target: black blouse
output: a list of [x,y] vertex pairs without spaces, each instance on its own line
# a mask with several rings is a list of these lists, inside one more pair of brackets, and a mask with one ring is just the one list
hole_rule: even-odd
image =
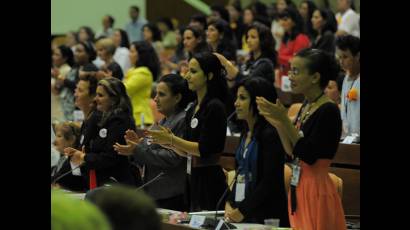
[[[215,98],[209,99],[205,98],[196,114],[194,114],[196,104],[191,104],[192,106],[187,110],[185,119],[186,125],[186,129],[184,137],[186,140],[190,141],[199,142],[199,149],[201,158],[207,158],[215,154],[222,152],[224,148],[226,135],[227,125],[225,107],[223,103],[219,99]],[[198,123],[195,127],[191,126],[191,119],[197,119]]]
[[281,226],[289,226],[289,223],[287,207],[287,198],[284,183],[284,176],[285,152],[276,129],[269,125],[267,125],[260,132],[256,139],[258,146],[258,148],[256,187],[251,194],[247,194],[244,200],[240,202],[235,202],[236,183],[234,184],[233,189],[228,198],[228,200],[232,207],[238,208],[245,218],[244,222],[251,222],[264,223],[264,219],[275,218],[279,218]]
[[294,148],[293,153],[295,157],[298,157],[305,162],[311,165],[315,163],[317,159],[333,159],[338,147],[342,130],[342,122],[339,108],[335,103],[329,102],[320,106],[308,119],[302,126],[301,130],[303,133],[303,137],[299,139]]

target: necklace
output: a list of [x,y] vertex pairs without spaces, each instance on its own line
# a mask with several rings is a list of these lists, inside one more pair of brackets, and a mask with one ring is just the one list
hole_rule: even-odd
[[[323,91],[320,95],[311,102],[309,104],[307,100],[306,100],[301,109],[296,120],[296,127],[300,130],[301,127],[310,116],[315,110],[312,111],[312,109],[316,103],[324,94]],[[306,105],[310,106],[307,109],[306,107],[305,109]]]

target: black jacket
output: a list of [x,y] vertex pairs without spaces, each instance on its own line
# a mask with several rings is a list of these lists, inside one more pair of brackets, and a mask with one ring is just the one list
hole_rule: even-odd
[[82,169],[82,174],[84,175],[87,182],[87,188],[89,181],[89,169],[96,169],[97,185],[100,186],[108,182],[113,182],[113,178],[120,183],[132,185],[135,185],[135,179],[131,172],[131,168],[128,157],[120,155],[114,150],[113,145],[117,142],[121,144],[125,144],[124,134],[127,129],[135,130],[135,125],[134,121],[130,115],[124,112],[111,116],[101,128],[98,123],[101,118],[101,114],[90,118],[86,125],[87,127],[84,132],[85,136],[83,142],[86,154],[84,158],[85,162],[85,165]]

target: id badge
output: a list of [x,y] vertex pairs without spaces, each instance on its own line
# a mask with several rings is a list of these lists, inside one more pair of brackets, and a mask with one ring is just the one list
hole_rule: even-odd
[[298,185],[300,177],[301,167],[297,164],[292,164],[292,170],[291,185],[296,187]]
[[191,175],[192,160],[192,155],[189,155],[188,153],[187,158],[187,168],[186,170],[187,174]]
[[236,186],[235,198],[235,202],[241,202],[245,197],[245,177],[242,173],[241,175],[238,175]]

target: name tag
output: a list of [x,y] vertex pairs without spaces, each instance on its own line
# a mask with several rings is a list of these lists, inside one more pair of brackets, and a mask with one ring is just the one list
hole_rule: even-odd
[[282,76],[281,81],[281,90],[284,92],[291,92],[291,83],[288,76]]
[[235,201],[236,202],[241,202],[245,197],[245,179],[244,175],[238,175],[237,183],[236,184]]
[[186,170],[187,174],[191,175],[192,161],[192,155],[189,155],[188,153],[187,158],[187,168]]
[[192,215],[189,225],[194,228],[200,228],[204,223],[206,218],[205,216],[193,215]]
[[300,178],[301,167],[299,165],[293,164],[292,165],[292,170],[291,185],[296,186],[297,186]]
[[78,122],[82,122],[84,119],[84,115],[82,111],[80,110],[74,110],[73,117],[74,115],[74,121]]
[[347,144],[352,144],[354,140],[354,137],[352,136],[346,136],[342,143]]

